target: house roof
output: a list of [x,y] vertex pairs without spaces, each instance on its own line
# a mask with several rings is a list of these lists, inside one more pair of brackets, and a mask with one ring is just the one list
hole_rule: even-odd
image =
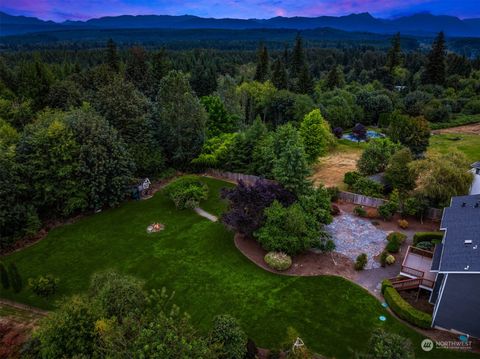
[[472,169],[473,168],[477,168],[480,169],[480,161],[478,161],[471,164]]
[[434,319],[433,325],[448,329],[454,329],[460,332],[476,337],[480,337],[480,310],[478,310],[480,303],[480,275],[453,274],[449,274],[444,287],[443,292],[441,295],[437,313]]
[[440,262],[438,270],[441,272],[462,272],[466,273],[473,272],[480,272],[480,193],[479,195],[461,196],[452,198],[450,207],[444,209],[441,225],[441,229],[446,231],[444,236]]

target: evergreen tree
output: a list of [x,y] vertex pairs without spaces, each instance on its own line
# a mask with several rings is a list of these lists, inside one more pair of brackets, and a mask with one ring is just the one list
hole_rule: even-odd
[[201,151],[205,137],[205,127],[207,119],[206,111],[191,89],[187,76],[181,72],[171,71],[167,76],[162,79],[156,105],[156,111],[154,118],[156,129],[157,140],[162,144],[168,161],[172,164],[180,167],[189,164],[192,159],[198,156]]
[[341,83],[341,75],[339,74],[339,70],[337,66],[333,66],[329,72],[327,76],[326,83],[326,87],[330,90],[332,90],[338,87],[340,87]]
[[264,46],[261,46],[258,52],[256,71],[254,78],[255,81],[264,82],[268,79],[269,73],[269,57],[268,52],[266,46],[262,45]]
[[445,81],[446,68],[445,61],[446,52],[445,45],[445,40],[444,33],[440,32],[437,36],[433,43],[431,52],[429,53],[425,72],[426,82],[432,84],[443,85]]
[[217,83],[216,72],[213,64],[203,59],[198,61],[197,62],[191,74],[190,81],[191,87],[195,92],[197,96],[201,97],[211,95],[215,91],[217,87]]
[[125,78],[129,81],[133,83],[142,93],[146,94],[150,92],[149,85],[149,67],[147,61],[147,55],[143,47],[136,46],[131,48],[129,58],[128,56],[125,72]]
[[107,43],[107,47],[106,62],[107,64],[113,71],[118,72],[119,70],[119,60],[117,52],[117,47],[115,42],[110,38]]
[[392,39],[392,45],[387,55],[387,66],[390,72],[393,72],[394,68],[401,65],[401,50],[400,33],[397,33]]
[[314,89],[313,79],[312,78],[310,72],[306,63],[305,63],[299,75],[298,79],[297,88],[297,92],[303,94],[312,94]]
[[22,290],[23,286],[23,282],[20,274],[17,267],[16,267],[15,263],[10,263],[8,267],[8,271],[9,281],[14,293],[18,293]]
[[303,194],[309,187],[310,183],[307,179],[310,173],[306,155],[302,140],[298,131],[290,124],[278,127],[276,134],[275,148],[277,156],[273,168],[273,177],[288,190],[298,195]]
[[155,96],[157,95],[158,89],[160,82],[168,73],[172,69],[172,65],[171,61],[168,57],[165,49],[161,49],[153,54],[151,62],[151,79],[152,95]]
[[287,89],[288,87],[288,74],[286,70],[285,66],[283,62],[280,58],[277,58],[274,63],[273,66],[272,78],[272,82],[277,89]]
[[303,42],[302,38],[299,33],[296,38],[295,44],[291,60],[291,77],[296,77],[298,78],[303,70],[305,65],[305,55],[303,47]]
[[9,289],[10,285],[9,277],[8,274],[7,270],[5,266],[1,261],[0,264],[0,278],[2,285],[3,289]]

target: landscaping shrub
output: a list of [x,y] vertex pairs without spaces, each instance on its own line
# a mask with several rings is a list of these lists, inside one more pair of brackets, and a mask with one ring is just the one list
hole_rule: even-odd
[[333,186],[331,187],[327,187],[326,189],[328,194],[329,194],[331,202],[334,202],[338,200],[339,199],[339,195],[340,191],[338,187],[337,186]]
[[392,287],[392,284],[390,280],[388,279],[384,279],[381,284],[381,291],[382,295],[383,295],[386,288],[388,287]]
[[177,209],[193,208],[198,207],[201,200],[207,199],[208,195],[208,189],[207,185],[195,177],[189,176],[184,176],[167,185],[165,189],[167,196],[174,202]]
[[10,287],[10,283],[7,270],[5,266],[1,261],[0,264],[0,279],[2,284],[2,288],[4,289],[8,289]]
[[386,259],[389,255],[388,251],[384,250],[384,252],[383,250],[380,256],[380,262],[382,267],[385,267],[387,263],[386,264]]
[[349,186],[350,187],[351,187],[356,183],[358,179],[362,177],[361,174],[355,171],[350,171],[352,172],[347,172],[344,174],[344,178],[343,182]]
[[23,286],[23,282],[20,274],[18,270],[18,269],[14,263],[10,263],[8,267],[8,271],[9,281],[14,293],[18,293],[22,290]]
[[389,241],[389,242],[393,240],[397,241],[401,244],[406,240],[407,236],[404,234],[400,232],[392,232],[387,235],[387,241]]
[[351,190],[356,193],[372,197],[383,197],[383,185],[377,182],[365,177],[360,177],[352,186]]
[[392,255],[388,255],[385,259],[386,264],[391,265],[395,263],[395,257]]
[[51,296],[56,292],[59,280],[51,275],[47,275],[45,276],[40,276],[37,278],[29,278],[28,283],[33,292],[37,295],[41,297],[47,298]]
[[415,246],[420,242],[424,242],[441,241],[443,238],[443,232],[416,232],[413,238],[413,245]]
[[387,332],[380,328],[378,328],[373,333],[369,344],[369,357],[373,359],[411,359],[415,358],[415,355],[411,341],[397,334]]
[[340,214],[340,210],[338,206],[336,204],[332,204],[331,207],[331,208],[330,212],[332,216],[335,216]]
[[398,209],[398,206],[395,204],[391,202],[388,202],[378,207],[378,212],[381,217],[385,220],[390,220]]
[[291,257],[284,253],[280,252],[270,252],[265,255],[264,259],[268,266],[273,269],[280,271],[286,270],[291,267],[292,263],[292,261]]
[[412,324],[421,328],[427,329],[431,327],[432,320],[432,316],[429,314],[416,309],[403,299],[397,291],[397,290],[387,283],[384,285],[382,282],[382,290],[385,300],[393,311],[401,318]]
[[397,221],[399,227],[403,229],[407,229],[409,225],[408,221],[404,219],[400,219],[399,221],[398,219],[398,223]]
[[392,232],[387,236],[387,240],[388,242],[386,248],[387,251],[391,253],[398,253],[399,250],[402,244],[405,240],[406,239],[406,235],[399,232]]
[[431,242],[425,241],[421,241],[423,242],[418,242],[415,246],[415,247],[426,250],[432,251],[434,246],[435,245]]
[[288,207],[284,207],[279,201],[274,201],[272,205],[264,210],[266,219],[264,226],[254,233],[257,240],[265,250],[270,251],[284,252],[289,255],[294,255],[304,251],[316,245],[321,237],[320,226],[311,213],[304,210],[300,204],[296,203]]
[[343,129],[340,127],[336,127],[333,129],[333,133],[335,137],[339,139],[342,138],[343,134]]
[[368,262],[368,258],[366,253],[361,253],[363,254],[358,255],[355,262],[355,270],[363,270]]
[[355,214],[360,217],[366,217],[367,213],[367,211],[361,206],[356,206],[353,211],[354,213]]
[[217,315],[213,321],[213,328],[211,334],[211,339],[212,343],[217,343],[222,345],[222,358],[235,359],[243,359],[247,352],[247,337],[245,333],[238,324],[236,319],[229,315]]

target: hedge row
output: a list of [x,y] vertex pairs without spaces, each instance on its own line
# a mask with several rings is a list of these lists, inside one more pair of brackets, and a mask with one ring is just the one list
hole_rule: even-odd
[[418,244],[419,242],[423,242],[425,241],[430,242],[436,240],[442,241],[443,237],[443,232],[416,232],[413,238],[413,244],[414,246]]
[[382,283],[382,293],[386,301],[394,313],[396,313],[399,317],[416,326],[422,328],[426,329],[431,328],[432,319],[432,315],[429,314],[416,309],[403,299],[397,291],[392,285],[390,281],[384,280]]

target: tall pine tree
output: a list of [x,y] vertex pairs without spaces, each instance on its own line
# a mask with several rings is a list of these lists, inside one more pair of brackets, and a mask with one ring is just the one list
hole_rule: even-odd
[[274,63],[273,66],[272,78],[272,82],[277,89],[287,89],[288,87],[288,74],[286,70],[285,66],[283,62],[280,58],[277,58]]
[[401,50],[400,33],[397,33],[392,39],[392,45],[387,55],[387,66],[390,72],[393,72],[394,68],[401,65],[401,55],[402,57]]
[[292,55],[291,62],[291,76],[294,77],[298,78],[300,75],[304,67],[305,63],[305,56],[303,46],[303,42],[302,38],[299,33],[296,38],[295,44]]
[[445,60],[446,55],[445,52],[445,40],[444,33],[440,32],[437,36],[433,43],[431,52],[429,53],[426,68],[425,77],[426,83],[442,85],[444,84],[446,71]]
[[254,80],[261,82],[265,82],[268,79],[269,75],[269,57],[267,48],[264,45],[260,47],[258,54],[257,65]]
[[107,43],[107,49],[106,60],[107,64],[113,71],[118,72],[119,70],[119,60],[117,52],[117,47],[115,42],[110,38]]

